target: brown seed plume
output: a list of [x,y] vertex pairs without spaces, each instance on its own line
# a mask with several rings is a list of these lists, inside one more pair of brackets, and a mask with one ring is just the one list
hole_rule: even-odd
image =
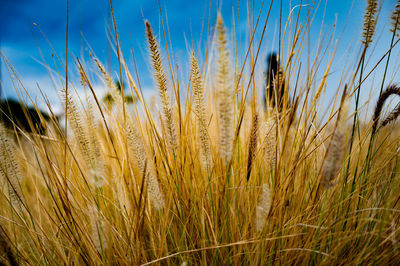
[[[374,113],[373,120],[372,133],[370,134],[374,135],[378,127],[378,125],[382,109],[387,99],[392,95],[396,95],[400,96],[400,88],[395,85],[391,85],[382,93],[377,102],[377,104]],[[390,113],[383,121],[381,126],[383,127],[392,122],[395,121],[400,114],[400,106],[397,106],[395,110]]]
[[378,1],[376,0],[368,0],[366,11],[364,16],[363,33],[363,38],[362,43],[366,46],[364,47],[368,47],[371,42],[375,31],[375,27],[377,22],[377,15]]
[[398,31],[400,27],[400,0],[398,0],[393,12],[392,11],[391,17],[392,23],[392,28],[389,30],[392,32],[396,32],[396,35],[398,35]]
[[166,126],[168,138],[168,142],[170,149],[175,150],[177,147],[177,140],[175,128],[173,118],[172,110],[168,93],[167,79],[162,64],[161,57],[158,45],[153,33],[152,27],[148,21],[145,22],[146,30],[146,34],[150,52],[151,56],[152,65],[154,69],[154,73],[155,79],[157,83],[161,100],[163,111],[164,121],[164,125]]
[[251,172],[252,167],[252,163],[254,159],[255,155],[255,152],[257,148],[257,142],[259,123],[258,118],[258,114],[255,112],[253,116],[249,143],[248,150],[247,172],[247,181],[249,180]]

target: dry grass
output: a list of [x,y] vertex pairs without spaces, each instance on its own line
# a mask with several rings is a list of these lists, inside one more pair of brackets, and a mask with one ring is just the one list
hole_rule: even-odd
[[[383,127],[377,122],[360,122],[348,108],[350,97],[358,97],[361,83],[355,81],[362,72],[366,48],[373,39],[373,26],[377,10],[374,0],[368,2],[360,62],[350,77],[342,77],[349,87],[337,86],[336,99],[342,95],[340,103],[331,107],[326,118],[320,121],[320,107],[324,100],[326,81],[332,58],[318,52],[305,79],[297,80],[301,68],[302,34],[306,35],[312,13],[294,29],[295,33],[288,43],[288,52],[281,79],[288,92],[281,112],[273,108],[263,109],[255,79],[260,73],[242,73],[228,53],[227,38],[221,15],[217,15],[215,41],[210,48],[216,56],[203,57],[204,66],[200,66],[194,52],[188,60],[190,67],[189,89],[186,103],[169,98],[175,89],[175,96],[181,95],[178,77],[173,88],[169,84],[158,43],[147,21],[146,28],[150,55],[161,102],[160,111],[150,108],[128,70],[122,56],[118,57],[129,82],[127,86],[139,101],[128,109],[98,59],[93,60],[112,95],[115,105],[110,109],[98,99],[86,69],[77,61],[76,71],[80,74],[82,84],[92,92],[83,104],[73,96],[73,89],[61,91],[67,105],[68,123],[71,129],[66,132],[59,128],[47,131],[47,137],[34,134],[16,137],[0,135],[0,238],[0,262],[6,264],[52,265],[59,264],[144,264],[187,265],[338,264],[378,264],[399,263],[400,179],[400,130],[396,123]],[[246,64],[253,69],[258,55],[256,42]],[[325,69],[318,69],[322,60],[328,62]],[[371,137],[372,126],[377,130]],[[200,71],[211,68],[216,71]]]

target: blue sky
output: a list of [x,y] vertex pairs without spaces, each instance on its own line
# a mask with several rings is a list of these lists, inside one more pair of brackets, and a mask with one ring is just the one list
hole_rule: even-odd
[[[24,86],[40,105],[44,105],[37,87],[39,85],[53,104],[58,104],[57,89],[57,81],[52,82],[45,64],[53,70],[62,72],[61,67],[52,55],[54,53],[46,39],[47,38],[63,63],[65,60],[66,0],[0,0],[0,20],[1,50],[16,69],[22,79]],[[211,23],[215,23],[216,11],[220,5],[225,24],[231,29],[233,11],[236,17],[239,8],[239,23],[240,49],[245,50],[247,38],[247,2],[234,0],[229,1],[225,0],[220,3],[216,1],[202,1],[160,0],[164,18],[168,20],[175,64],[179,64],[183,78],[187,73],[187,61],[192,36],[197,50],[200,38],[202,42],[200,54],[204,53],[206,31],[201,32],[203,23],[207,26],[209,13],[211,18]],[[337,53],[332,68],[332,74],[329,78],[327,90],[335,91],[342,73],[343,66],[359,52],[362,23],[366,1],[327,0],[320,3],[311,29],[310,40],[310,49],[314,51],[321,30],[326,39],[333,29],[332,25],[337,21],[335,40],[339,41]],[[133,47],[141,83],[146,95],[154,92],[145,40],[143,19],[149,20],[158,36],[160,32],[160,12],[157,0],[120,0],[113,2],[116,20],[123,50],[129,66],[133,71],[132,57],[130,51]],[[68,60],[78,57],[85,62],[88,69],[93,68],[88,55],[89,47],[102,62],[107,65],[108,54],[107,25],[109,17],[109,0],[70,0],[69,50],[72,55]],[[367,71],[387,50],[390,43],[389,23],[388,19],[396,0],[385,0],[383,4],[378,23],[376,41],[373,46],[375,50],[369,56]],[[262,47],[261,59],[258,63],[261,72],[264,67],[266,54],[277,47],[276,33],[279,20],[279,0],[274,2]],[[10,75],[2,62],[2,75],[3,93],[8,97],[17,97]],[[362,95],[362,101],[366,101],[370,96],[371,88],[376,86],[379,75],[383,71],[380,66],[375,74],[368,79]],[[282,0],[284,22],[293,7],[300,4],[300,0]],[[112,75],[117,76],[117,56],[112,51]],[[270,1],[265,1],[260,23],[263,23],[267,13]],[[399,62],[399,49],[393,49],[392,64]],[[388,81],[398,78],[398,70],[390,72]],[[255,10],[259,10],[262,1],[255,1]],[[72,74],[71,79],[79,85],[77,77]],[[300,15],[304,17],[306,11],[305,7]],[[312,1],[303,0],[303,5]],[[160,44],[165,47],[163,37]]]

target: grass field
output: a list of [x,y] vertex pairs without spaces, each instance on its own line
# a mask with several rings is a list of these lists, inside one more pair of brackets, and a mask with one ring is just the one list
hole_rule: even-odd
[[[360,51],[355,67],[347,66],[334,97],[334,102],[322,116],[327,78],[335,53],[317,53],[305,75],[301,71],[301,55],[313,12],[292,28],[283,58],[281,75],[274,82],[276,90],[284,90],[282,109],[268,101],[264,108],[262,90],[255,80],[265,75],[254,71],[260,47],[258,42],[251,43],[240,55],[239,61],[230,50],[228,31],[218,13],[208,51],[200,61],[195,51],[187,58],[190,75],[189,80],[182,81],[170,64],[168,50],[160,50],[159,40],[155,37],[150,23],[145,23],[149,60],[153,68],[154,84],[158,91],[157,104],[144,98],[135,70],[129,70],[120,51],[118,37],[115,42],[120,67],[117,71],[126,82],[120,91],[99,60],[93,56],[90,68],[83,67],[79,59],[69,62],[66,69],[80,74],[81,84],[66,82],[60,93],[65,110],[66,124],[51,122],[45,135],[23,133],[15,127],[16,135],[0,123],[0,263],[6,265],[76,265],[85,264],[126,265],[225,265],[306,264],[310,265],[359,264],[395,265],[400,263],[400,130],[395,121],[400,112],[399,106],[384,112],[391,96],[400,96],[400,89],[395,85],[374,89],[379,98],[372,118],[368,121],[361,120],[358,111],[363,104],[359,99],[365,79],[372,73],[384,84],[387,73],[364,72],[364,65],[375,34],[375,26],[378,13],[378,1],[369,0],[365,11],[362,43],[358,43]],[[391,18],[379,18],[392,24],[392,42],[389,47],[397,45],[400,20],[400,2],[396,1]],[[100,75],[112,100],[107,104],[95,93],[92,75]],[[389,63],[391,51],[388,47],[387,53],[378,64]],[[128,104],[123,100],[128,92],[137,100]],[[76,89],[84,87],[88,92],[85,96],[76,94]],[[238,64],[240,60],[250,67],[250,72]]]

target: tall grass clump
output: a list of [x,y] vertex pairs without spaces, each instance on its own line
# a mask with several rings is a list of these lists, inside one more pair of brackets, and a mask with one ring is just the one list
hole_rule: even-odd
[[[297,6],[286,19],[282,16],[277,34],[279,41],[279,69],[274,85],[265,84],[262,49],[265,29],[273,26],[269,20],[258,19],[257,10],[249,13],[248,45],[240,49],[238,31],[231,34],[220,13],[210,15],[210,29],[204,52],[202,47],[189,47],[185,64],[168,68],[163,65],[162,53],[173,59],[170,49],[163,49],[168,38],[157,39],[148,20],[141,28],[147,39],[150,71],[158,97],[152,100],[145,98],[140,83],[141,77],[136,70],[130,70],[118,42],[117,49],[121,85],[138,101],[125,102],[123,88],[119,90],[113,81],[113,75],[91,51],[89,60],[78,58],[62,68],[70,75],[54,72],[54,80],[61,80],[59,93],[64,110],[66,128],[56,122],[42,134],[5,129],[0,121],[0,264],[9,265],[152,265],[268,265],[273,264],[306,265],[388,265],[399,264],[400,232],[400,131],[398,121],[400,107],[394,104],[400,94],[396,80],[387,81],[378,70],[381,63],[386,61],[386,70],[396,78],[396,56],[389,62],[390,51],[397,49],[399,4],[394,5],[391,18],[380,17],[393,30],[392,41],[386,51],[374,51],[379,10],[379,1],[368,1],[354,61],[338,62],[340,41],[335,42],[334,29],[331,36],[321,36],[315,44],[310,35],[314,30],[313,18],[320,12],[317,5]],[[274,108],[265,108],[264,102],[273,103],[265,91],[265,86],[275,86],[275,104]],[[4,54],[0,54],[6,68],[18,82],[22,80]],[[373,97],[367,102],[361,102],[360,93],[366,92],[372,75],[375,82],[369,88]],[[105,102],[97,90],[102,85],[113,101]],[[377,106],[372,116],[366,110],[369,105]],[[335,73],[343,73],[338,81],[330,78]]]

